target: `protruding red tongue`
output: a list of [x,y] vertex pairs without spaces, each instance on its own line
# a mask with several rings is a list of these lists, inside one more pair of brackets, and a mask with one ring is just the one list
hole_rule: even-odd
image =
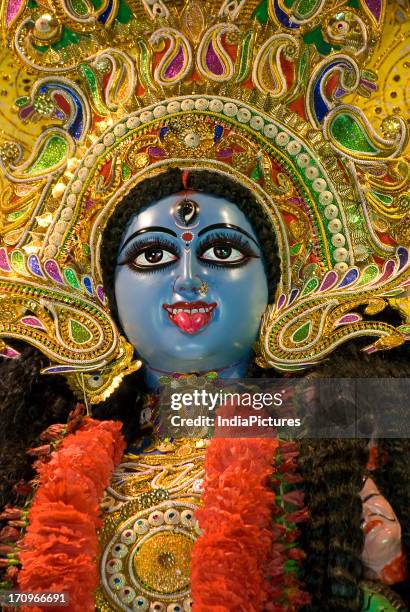
[[181,330],[189,334],[194,334],[198,332],[201,328],[209,322],[210,317],[209,313],[195,313],[192,315],[182,311],[180,311],[176,314],[171,317],[172,322],[178,326]]

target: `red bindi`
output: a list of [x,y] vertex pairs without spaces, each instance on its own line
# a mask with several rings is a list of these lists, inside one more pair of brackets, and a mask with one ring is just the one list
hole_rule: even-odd
[[192,240],[193,238],[193,234],[190,232],[184,232],[181,236],[182,239],[186,242],[188,242]]

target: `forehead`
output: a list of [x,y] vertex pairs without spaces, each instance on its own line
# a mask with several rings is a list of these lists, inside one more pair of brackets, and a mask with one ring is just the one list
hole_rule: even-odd
[[196,232],[208,226],[220,223],[226,223],[239,226],[256,238],[255,234],[251,225],[245,215],[236,204],[225,199],[208,194],[191,191],[177,193],[152,203],[131,217],[124,235],[124,238],[136,231],[150,227],[156,227],[161,226],[175,231],[180,224],[175,213],[178,208],[178,204],[185,200],[191,200],[197,204],[198,213],[194,223]]

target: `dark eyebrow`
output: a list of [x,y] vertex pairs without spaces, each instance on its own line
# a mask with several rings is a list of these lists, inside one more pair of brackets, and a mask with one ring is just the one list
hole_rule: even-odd
[[199,231],[198,236],[199,237],[205,233],[217,229],[230,229],[235,230],[241,233],[246,236],[256,244],[260,249],[260,246],[256,240],[247,232],[238,226],[230,224],[224,223],[221,223],[208,226]]
[[148,232],[160,232],[169,234],[174,237],[177,237],[177,234],[173,231],[167,228],[159,226],[152,226],[150,227],[144,228],[137,231],[132,234],[125,242],[120,249],[119,254],[120,254],[127,244],[137,236]]

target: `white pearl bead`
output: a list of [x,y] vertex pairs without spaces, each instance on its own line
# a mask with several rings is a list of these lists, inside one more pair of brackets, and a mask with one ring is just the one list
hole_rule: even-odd
[[120,137],[121,137],[126,134],[127,129],[125,124],[124,123],[120,123],[114,127],[114,132],[115,136]]
[[128,586],[123,587],[118,594],[122,602],[126,604],[131,602],[135,599],[136,593],[134,589]]
[[302,153],[297,156],[297,163],[300,168],[304,168],[307,167],[310,161],[310,157],[305,153]]
[[184,137],[184,144],[189,148],[195,148],[199,145],[200,141],[200,136],[196,133],[193,132],[188,134]]
[[313,181],[312,186],[313,189],[318,192],[322,192],[326,190],[327,186],[327,185],[326,181],[322,178],[318,178]]
[[78,194],[81,190],[83,185],[83,182],[80,180],[75,180],[71,186],[71,190],[74,194]]
[[231,102],[227,102],[224,106],[224,114],[225,114],[230,117],[232,117],[236,115],[238,111],[238,109],[237,105]]
[[327,206],[326,207],[324,210],[325,217],[329,220],[336,218],[338,215],[338,209],[335,205],[331,204]]
[[154,117],[157,118],[161,117],[167,114],[167,108],[163,105],[158,105],[158,106],[154,108],[153,113]]
[[133,529],[134,527],[134,530],[137,534],[142,535],[148,532],[149,528],[149,524],[147,520],[145,519],[138,519],[135,523]]
[[194,109],[195,105],[195,104],[194,100],[190,99],[186,99],[181,102],[181,109],[184,111],[189,111]]
[[348,252],[345,248],[341,247],[334,250],[333,255],[334,259],[338,262],[342,262],[347,260],[348,258]]
[[104,144],[102,143],[97,143],[94,147],[94,151],[96,155],[100,155],[104,152],[106,148]]
[[126,529],[121,535],[121,541],[125,544],[131,544],[136,541],[136,536],[135,532],[129,529]]
[[61,214],[61,218],[65,220],[65,221],[69,221],[72,217],[73,216],[73,212],[72,208],[66,207],[62,210]]
[[274,138],[278,132],[278,131],[277,127],[273,124],[266,124],[263,131],[265,136],[268,138]]
[[68,225],[67,222],[63,221],[59,221],[56,225],[56,231],[60,233],[60,234],[64,234],[65,230],[66,230]]
[[245,123],[249,122],[251,118],[251,114],[249,110],[245,108],[241,108],[240,110],[239,108],[237,115],[238,121]]
[[334,270],[339,273],[345,273],[349,267],[347,263],[343,262],[339,262],[334,266]]
[[112,547],[111,552],[112,556],[115,558],[121,559],[127,555],[128,551],[127,547],[123,544],[121,543],[117,543]]
[[331,240],[332,244],[336,247],[340,247],[344,246],[346,241],[344,236],[340,233],[337,233],[333,235]]
[[313,166],[309,166],[308,168],[307,166],[305,173],[306,173],[306,177],[310,180],[316,179],[319,175],[319,171],[317,167]]
[[320,193],[319,197],[319,201],[322,205],[326,206],[332,203],[334,199],[334,198],[333,194],[329,191],[324,191]]
[[103,142],[105,146],[112,146],[115,142],[115,137],[114,133],[110,132],[103,137]]
[[70,194],[67,198],[66,202],[68,206],[73,207],[74,207],[77,201],[77,198],[75,194]]
[[106,569],[107,573],[111,574],[118,573],[122,568],[122,561],[119,559],[112,559],[106,563]]
[[176,509],[170,508],[165,512],[164,517],[166,523],[172,525],[173,525],[177,524],[180,520],[180,515],[178,511]]
[[137,610],[139,612],[146,612],[149,608],[149,601],[145,598],[143,596],[139,596],[134,600],[133,605],[133,610]]
[[87,155],[84,160],[84,166],[88,168],[91,168],[94,164],[96,159],[94,155]]
[[293,156],[297,155],[300,153],[301,149],[302,148],[300,143],[296,141],[292,141],[288,143],[287,148],[288,152]]
[[264,121],[263,121],[262,117],[258,116],[253,116],[250,121],[250,125],[253,129],[258,130],[262,129],[264,125]]
[[193,511],[189,510],[184,510],[181,514],[181,521],[183,525],[190,527],[194,525],[195,523],[195,519]]
[[221,113],[224,107],[222,101],[218,99],[213,99],[215,100],[211,100],[210,103],[209,108],[212,112]]
[[342,228],[342,224],[340,220],[336,218],[335,218],[331,220],[328,225],[328,228],[331,233],[339,233]]
[[149,524],[153,526],[159,526],[163,524],[164,522],[164,516],[163,512],[159,511],[154,511],[149,515],[148,520]]
[[140,119],[142,123],[146,123],[152,121],[153,117],[153,113],[150,111],[143,111],[140,115]]
[[140,121],[139,117],[131,117],[126,121],[127,128],[132,129],[134,129],[139,126],[140,122]]
[[201,98],[195,101],[195,107],[196,109],[201,111],[206,110],[209,106],[209,101],[205,98]]
[[276,137],[275,141],[279,146],[283,146],[287,145],[290,139],[288,134],[284,132],[280,132]]
[[83,167],[83,168],[80,169],[78,173],[78,176],[81,181],[83,181],[87,178],[89,173],[88,169]]
[[118,574],[113,574],[109,579],[108,581],[110,586],[113,590],[119,590],[125,585],[126,581],[125,576],[122,574],[116,573]]
[[175,113],[180,111],[181,107],[181,106],[180,102],[175,100],[168,103],[167,108],[168,113]]

